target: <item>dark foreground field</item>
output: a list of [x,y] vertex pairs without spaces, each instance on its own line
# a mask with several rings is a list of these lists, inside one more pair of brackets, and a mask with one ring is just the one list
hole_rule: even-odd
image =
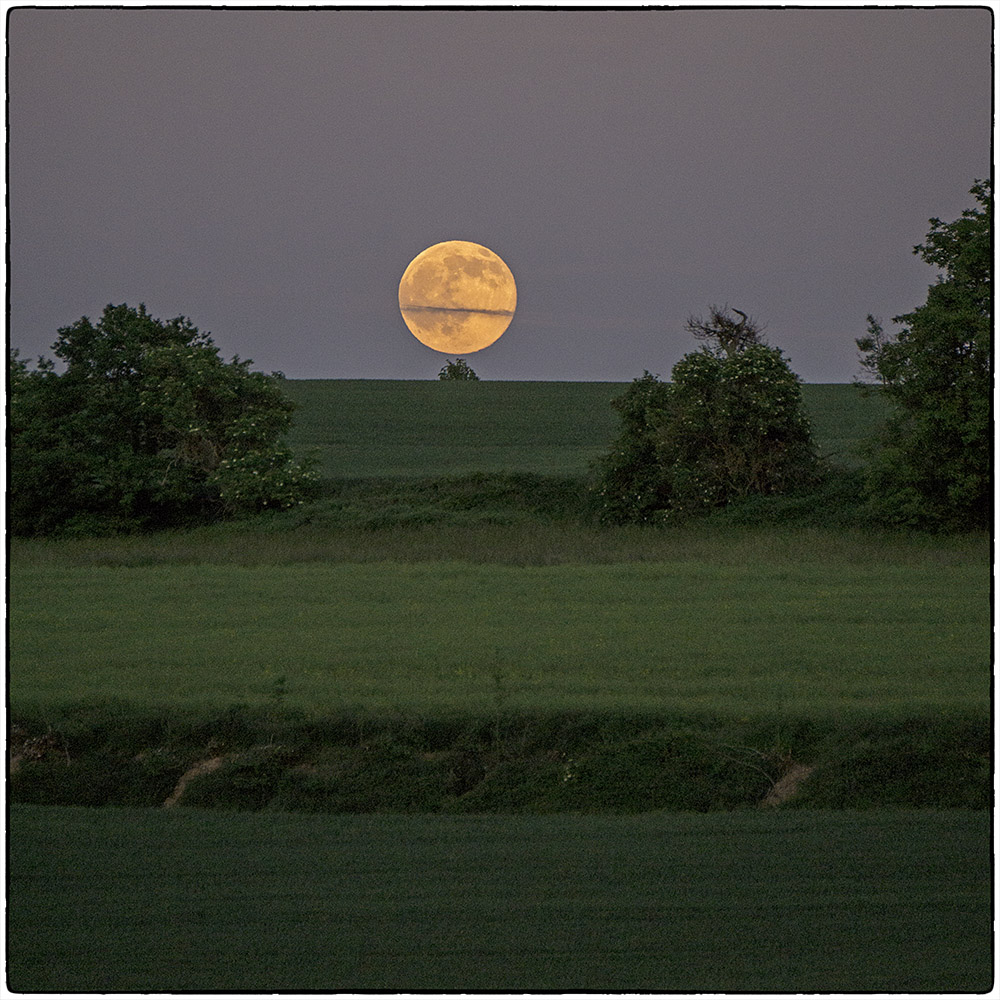
[[175,990],[469,991],[900,992],[983,992],[991,986],[989,816],[982,811],[746,812],[702,816],[654,813],[631,817],[334,817],[17,806],[12,810],[9,915],[12,942],[8,983],[14,991],[159,992]]

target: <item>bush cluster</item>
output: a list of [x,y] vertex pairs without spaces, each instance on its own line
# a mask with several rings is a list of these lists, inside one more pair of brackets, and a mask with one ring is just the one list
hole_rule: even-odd
[[53,353],[66,367],[59,373],[53,360],[42,358],[34,370],[14,352],[9,360],[9,525],[16,535],[100,533],[175,526],[297,505],[315,493],[317,478],[307,463],[297,462],[281,439],[290,426],[292,406],[281,390],[282,376],[251,371],[249,361],[223,362],[215,345],[183,316],[164,322],[124,304],[107,306],[96,325],[86,317],[60,330]]
[[601,519],[606,522],[649,521],[713,510],[749,496],[783,494],[818,480],[819,465],[801,398],[800,383],[779,350],[757,343],[729,352],[706,347],[685,356],[674,366],[670,383],[664,383],[647,371],[615,403],[622,415],[622,432],[603,464],[597,489]]
[[613,400],[612,405],[620,413],[620,431],[609,452],[599,464],[599,480],[595,488],[598,519],[605,523],[645,522],[655,519],[669,504],[669,486],[657,456],[656,423],[666,409],[671,390],[669,386],[647,370],[640,378],[634,379],[623,395]]
[[913,252],[941,271],[922,305],[892,321],[902,327],[894,337],[887,335],[876,317],[868,316],[868,333],[857,341],[864,368],[873,376],[894,412],[872,447],[866,487],[874,515],[880,521],[900,526],[939,529],[987,528],[991,520],[992,390],[992,200],[990,183],[977,181],[970,191],[978,204],[949,224],[933,218],[926,242],[915,247]]

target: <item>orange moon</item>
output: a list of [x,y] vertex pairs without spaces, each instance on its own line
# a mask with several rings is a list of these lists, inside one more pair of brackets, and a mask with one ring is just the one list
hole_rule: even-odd
[[426,346],[443,353],[463,354],[476,352],[495,342],[510,325],[516,306],[516,287],[512,273],[503,260],[491,250],[476,243],[454,240],[436,244],[424,250],[413,259],[404,272],[399,287],[399,305],[403,320],[413,335]]

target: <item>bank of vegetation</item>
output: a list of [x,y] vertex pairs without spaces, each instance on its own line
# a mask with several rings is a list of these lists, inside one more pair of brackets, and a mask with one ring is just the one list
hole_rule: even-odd
[[148,709],[111,701],[13,713],[11,735],[12,770],[10,792],[13,802],[55,805],[174,807],[341,813],[634,813],[655,810],[702,812],[767,808],[988,808],[990,796],[991,738],[981,713],[958,709],[942,712],[751,713],[747,716],[713,712],[516,711],[505,708],[501,700],[482,714],[342,711],[313,714],[280,708],[234,706],[222,712]]

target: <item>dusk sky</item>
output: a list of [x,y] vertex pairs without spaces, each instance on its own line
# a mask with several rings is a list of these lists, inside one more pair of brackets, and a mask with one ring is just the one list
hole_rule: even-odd
[[403,270],[421,250],[446,239],[481,243],[503,257],[517,281],[517,313],[504,336],[466,359],[484,379],[626,381],[648,370],[666,377],[681,355],[699,346],[683,329],[687,317],[727,303],[755,316],[806,382],[847,382],[859,374],[855,344],[871,312],[887,320],[922,303],[936,272],[911,253],[935,215],[949,221],[974,203],[968,188],[991,173],[992,15],[987,8],[932,9],[440,10],[13,9],[9,14],[9,339],[25,357],[48,354],[59,329],[112,303],[141,303],[163,320],[182,313],[211,335],[227,359],[236,354],[294,378],[434,379],[446,358],[412,337],[398,312],[397,293]]

